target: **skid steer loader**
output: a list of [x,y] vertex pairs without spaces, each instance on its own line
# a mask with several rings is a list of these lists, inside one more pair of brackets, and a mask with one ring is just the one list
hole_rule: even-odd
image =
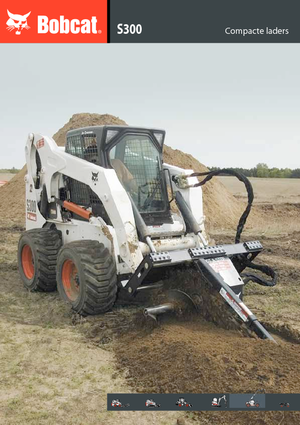
[[[239,222],[235,244],[209,246],[205,232],[201,185],[220,172],[196,173],[163,163],[163,146],[166,132],[162,130],[120,126],[93,126],[71,130],[67,133],[65,147],[58,147],[52,138],[38,134],[29,134],[25,149],[27,166],[26,182],[26,230],[20,237],[18,252],[19,271],[25,287],[31,290],[51,291],[57,288],[63,300],[69,303],[73,310],[82,315],[92,315],[106,312],[113,307],[118,293],[124,293],[133,298],[139,292],[160,287],[168,271],[181,265],[195,268],[220,294],[240,319],[261,337],[274,340],[242,300],[244,283],[252,280],[264,285],[273,286],[276,282],[276,273],[268,267],[253,264],[253,260],[263,249],[259,240],[241,243],[239,239],[253,200],[252,188],[247,178],[225,169],[221,172],[235,175],[245,183],[248,193],[248,205]],[[193,300],[183,291],[172,290],[170,302],[146,309],[145,314],[153,317],[175,309],[180,300],[193,305]],[[246,267],[256,269],[272,278],[271,282],[251,273],[240,274]],[[198,175],[207,175],[203,181],[199,183]],[[176,209],[169,206],[175,199]]]

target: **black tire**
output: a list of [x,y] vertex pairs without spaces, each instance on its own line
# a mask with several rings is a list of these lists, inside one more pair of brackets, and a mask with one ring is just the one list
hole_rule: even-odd
[[57,256],[61,246],[61,232],[55,229],[50,229],[43,228],[39,229],[34,229],[24,232],[20,238],[18,248],[18,265],[20,275],[25,287],[31,291],[39,291],[48,292],[56,290],[56,270]]
[[69,243],[63,246],[59,254],[57,264],[57,286],[62,299],[71,305],[74,311],[84,316],[104,313],[110,310],[115,303],[117,290],[117,272],[114,258],[103,244],[92,240],[83,240]]

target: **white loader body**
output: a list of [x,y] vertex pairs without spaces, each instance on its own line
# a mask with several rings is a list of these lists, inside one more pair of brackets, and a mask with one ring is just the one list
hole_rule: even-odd
[[[52,138],[38,134],[30,134],[27,141],[25,150],[26,154],[27,172],[25,177],[26,189],[26,229],[41,228],[46,224],[46,220],[38,209],[43,185],[46,187],[48,201],[56,209],[57,219],[47,219],[47,222],[55,224],[56,228],[62,232],[63,244],[78,240],[88,239],[96,240],[103,243],[115,256],[118,274],[133,273],[141,262],[144,256],[150,252],[148,245],[138,239],[132,207],[129,197],[113,169],[107,169],[65,152],[64,148],[58,147]],[[100,198],[110,218],[112,225],[108,225],[101,217],[91,217],[88,222],[72,218],[67,221],[62,219],[61,207],[52,203],[59,198],[59,191],[64,185],[63,176],[69,177],[85,184]],[[157,226],[148,226],[153,236],[153,244],[158,252],[168,251],[201,246],[199,239],[194,233],[180,235],[184,229],[184,222],[177,215],[173,214],[174,219],[172,224],[168,223]],[[204,233],[204,220],[202,198],[202,189],[199,187],[180,190],[202,230]],[[40,173],[40,182],[39,189],[35,189],[35,181],[37,169],[36,160],[36,151],[39,154],[42,166]],[[184,170],[164,163],[164,167],[170,171],[171,176],[177,174],[191,174],[193,170]],[[191,177],[186,180],[191,185],[198,182],[197,177]],[[172,183],[174,191],[179,189]],[[93,179],[93,173],[97,176],[97,180]]]

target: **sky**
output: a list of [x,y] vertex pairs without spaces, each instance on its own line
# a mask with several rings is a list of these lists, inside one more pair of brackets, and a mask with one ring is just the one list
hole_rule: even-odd
[[231,167],[252,167],[261,162],[267,163],[269,167],[290,168],[300,168],[300,46],[296,44],[114,44],[107,45],[87,44],[1,44],[0,49],[1,61],[0,78],[0,168],[22,167],[24,163],[24,146],[29,132],[37,132],[51,136],[68,121],[74,113],[85,112],[116,115],[131,125],[162,128],[166,130],[166,145],[190,153],[207,166]]

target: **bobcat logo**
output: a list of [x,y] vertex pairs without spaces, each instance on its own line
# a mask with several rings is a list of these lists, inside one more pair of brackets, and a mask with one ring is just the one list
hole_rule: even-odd
[[27,21],[27,17],[29,16],[31,12],[30,12],[25,15],[14,14],[10,13],[7,9],[7,11],[9,18],[6,23],[7,26],[6,29],[11,32],[11,31],[16,30],[15,35],[20,35],[22,30],[25,28],[26,30],[30,29],[30,26],[28,26]]
[[92,172],[92,180],[93,182],[97,182],[98,180],[98,176],[99,172],[95,173],[96,172]]

